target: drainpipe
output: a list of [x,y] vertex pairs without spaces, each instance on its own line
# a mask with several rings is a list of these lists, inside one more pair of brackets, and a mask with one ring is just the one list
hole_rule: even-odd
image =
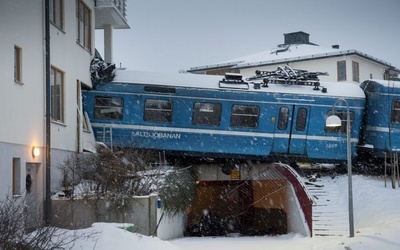
[[45,185],[45,203],[44,220],[46,225],[51,225],[51,188],[50,190],[51,182],[51,159],[50,155],[51,143],[51,129],[50,131],[51,121],[50,97],[51,92],[50,83],[50,23],[49,10],[50,12],[49,4],[49,0],[45,0],[45,64],[46,92],[45,103],[46,117],[45,128],[46,126],[45,139],[46,154]]

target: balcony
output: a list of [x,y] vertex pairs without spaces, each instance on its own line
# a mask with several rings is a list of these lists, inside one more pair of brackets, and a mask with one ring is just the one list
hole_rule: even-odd
[[95,29],[103,29],[105,25],[111,25],[115,29],[130,29],[126,18],[127,6],[127,0],[95,0]]

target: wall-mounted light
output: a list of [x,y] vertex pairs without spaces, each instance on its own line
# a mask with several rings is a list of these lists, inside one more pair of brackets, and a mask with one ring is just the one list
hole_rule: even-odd
[[33,158],[38,157],[40,154],[40,148],[35,146],[33,147],[32,148],[32,154]]

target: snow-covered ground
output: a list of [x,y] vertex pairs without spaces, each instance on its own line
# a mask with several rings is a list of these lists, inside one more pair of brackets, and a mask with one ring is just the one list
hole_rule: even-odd
[[[392,189],[390,181],[385,188],[383,178],[369,177],[354,175],[353,180],[354,214],[355,224],[355,237],[307,237],[297,234],[290,234],[278,236],[248,237],[208,237],[184,238],[167,241],[163,241],[155,237],[149,237],[133,233],[120,228],[122,224],[100,223],[95,223],[91,228],[80,230],[82,233],[90,231],[98,231],[98,237],[87,240],[82,239],[75,242],[74,250],[88,249],[105,250],[141,249],[146,250],[182,250],[186,249],[197,250],[211,250],[215,249],[244,250],[278,249],[314,250],[321,249],[332,250],[336,249],[347,250],[376,250],[380,249],[391,250],[400,250],[400,188]],[[347,175],[334,178],[324,177],[318,180],[318,184],[327,184],[336,185],[347,198]]]

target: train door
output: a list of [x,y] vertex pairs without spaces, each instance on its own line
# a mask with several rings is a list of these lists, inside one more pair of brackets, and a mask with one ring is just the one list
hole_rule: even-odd
[[306,145],[309,115],[310,111],[310,107],[299,105],[281,105],[279,108],[278,113],[274,137],[274,141],[273,152],[281,154],[289,154],[302,155],[306,154]]

